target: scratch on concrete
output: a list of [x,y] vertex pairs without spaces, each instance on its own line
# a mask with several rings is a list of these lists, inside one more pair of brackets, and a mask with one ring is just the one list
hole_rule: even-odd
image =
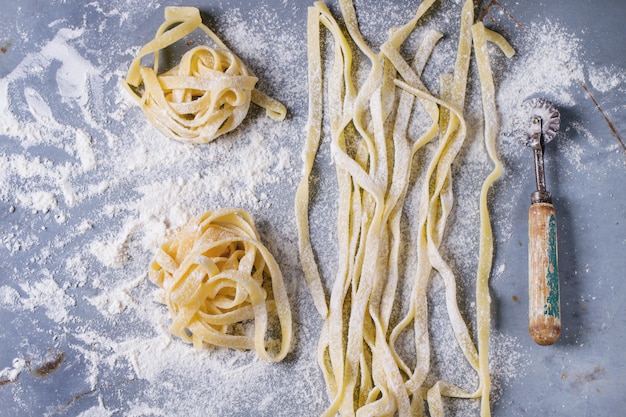
[[579,80],[581,87],[585,92],[589,98],[593,103],[607,124],[612,135],[617,139],[621,146],[624,151],[626,151],[626,145],[624,141],[621,137],[614,124],[609,118],[598,102],[593,95],[584,81]]

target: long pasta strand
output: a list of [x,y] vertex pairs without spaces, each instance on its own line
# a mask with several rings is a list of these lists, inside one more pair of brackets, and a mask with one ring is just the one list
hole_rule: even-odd
[[507,56],[511,56],[515,52],[502,37],[486,29],[482,23],[476,23],[472,28],[472,34],[475,44],[476,57],[480,80],[483,110],[485,117],[484,139],[485,147],[494,167],[483,183],[480,195],[480,210],[481,236],[479,250],[479,261],[477,273],[476,293],[478,345],[479,349],[479,369],[480,383],[483,395],[481,401],[481,413],[483,417],[490,415],[489,400],[490,382],[488,366],[488,348],[490,328],[490,302],[488,282],[492,266],[493,250],[493,237],[489,214],[487,199],[489,190],[494,181],[500,177],[502,170],[502,165],[497,155],[496,144],[498,129],[495,89],[489,56],[487,49],[487,39],[492,40],[504,51]]
[[[334,44],[333,63],[328,75],[328,115],[331,133],[331,149],[336,168],[339,193],[338,218],[338,246],[339,266],[327,305],[308,237],[308,202],[296,201],[303,267],[315,304],[325,321],[318,347],[318,360],[326,381],[331,402],[324,415],[423,415],[426,401],[432,416],[443,415],[443,397],[482,398],[481,415],[489,416],[488,325],[489,305],[484,303],[492,253],[485,249],[491,242],[481,237],[479,272],[477,287],[478,347],[474,344],[467,325],[457,306],[455,274],[442,257],[444,233],[454,199],[451,167],[468,134],[463,112],[472,42],[476,42],[472,0],[466,1],[461,12],[460,37],[454,74],[442,76],[442,96],[434,97],[423,84],[419,76],[441,33],[428,32],[411,66],[402,58],[399,49],[436,1],[427,0],[422,3],[411,20],[392,32],[377,54],[369,47],[360,33],[353,3],[348,0],[339,0],[349,38],[345,36],[327,7],[319,1],[309,9],[308,25],[309,43],[309,92],[322,97],[320,29],[326,27]],[[446,305],[452,329],[462,352],[478,376],[478,388],[468,390],[442,380],[427,387],[426,380],[430,370],[430,344],[428,332],[428,283],[434,270],[444,280]],[[425,144],[438,136],[437,148],[428,166],[418,209],[417,264],[407,314],[391,328],[392,306],[396,303],[399,278],[398,262],[402,241],[400,226],[414,155]],[[308,179],[319,142],[322,105],[316,98],[309,110],[309,131],[305,152],[305,170],[296,199],[308,199]],[[416,97],[432,123],[411,145],[407,139],[407,131]],[[396,351],[395,344],[401,334],[413,322],[416,364],[412,370]],[[369,71],[360,85],[355,82],[350,39],[369,64]],[[484,38],[506,47],[506,40],[494,33],[485,30]],[[486,51],[474,45],[479,67],[484,66]],[[489,132],[489,144],[496,139],[497,121]],[[486,200],[481,206],[481,219],[488,214]],[[482,187],[486,190],[496,177],[489,176]]]

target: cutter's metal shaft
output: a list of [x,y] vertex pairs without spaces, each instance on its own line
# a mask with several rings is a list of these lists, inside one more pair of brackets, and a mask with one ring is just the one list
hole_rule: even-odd
[[534,152],[535,177],[537,190],[531,194],[531,202],[534,203],[544,202],[549,203],[551,202],[551,195],[546,189],[544,165],[544,145],[542,120],[540,116],[535,116],[532,121],[530,145]]

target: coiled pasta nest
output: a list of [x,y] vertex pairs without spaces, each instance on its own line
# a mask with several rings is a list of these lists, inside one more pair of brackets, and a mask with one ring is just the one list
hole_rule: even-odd
[[[276,361],[283,359],[289,350],[292,336],[291,313],[285,287],[279,267],[272,255],[260,241],[251,216],[245,210],[226,208],[205,213],[182,228],[158,250],[149,268],[149,279],[163,289],[160,302],[167,305],[173,319],[170,332],[200,349],[205,345],[255,350],[263,360]],[[280,347],[277,353],[271,341],[271,321],[274,317],[278,319],[280,331]]]
[[[144,46],[130,66],[124,85],[141,106],[148,120],[165,135],[178,141],[190,143],[207,143],[239,126],[247,114],[251,101],[265,109],[268,115],[277,120],[283,120],[286,115],[285,106],[254,88],[258,80],[244,64],[209,28],[202,24],[198,9],[191,7],[168,7],[165,11],[165,21],[158,30],[154,39]],[[188,35],[197,28],[203,30],[212,40],[216,47],[198,46],[186,52],[178,65],[163,73],[159,73],[159,52]],[[153,67],[141,66],[141,59],[153,53]]]

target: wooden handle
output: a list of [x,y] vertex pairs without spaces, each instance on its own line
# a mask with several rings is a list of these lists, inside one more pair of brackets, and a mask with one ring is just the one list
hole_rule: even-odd
[[533,203],[529,210],[529,332],[536,343],[540,345],[551,345],[558,339],[561,331],[560,296],[558,269],[558,255],[556,211],[553,205],[549,203]]

